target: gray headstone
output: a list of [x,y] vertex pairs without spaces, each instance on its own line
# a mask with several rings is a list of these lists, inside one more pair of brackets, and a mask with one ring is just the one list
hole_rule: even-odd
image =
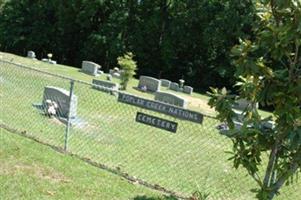
[[112,77],[116,78],[120,78],[124,72],[124,70],[119,70],[119,68],[115,67],[117,68],[111,69],[110,68],[109,73]]
[[193,88],[190,86],[184,86],[183,88],[183,92],[191,95],[193,92]]
[[71,118],[75,118],[77,114],[77,97],[76,95],[72,95],[70,106],[69,103],[70,92],[62,88],[54,87],[50,86],[46,86],[44,89],[43,100],[43,106],[46,107],[46,100],[48,100],[55,101],[58,105],[58,113],[57,111],[58,116],[66,118],[68,117],[69,107],[70,109],[70,116]]
[[161,81],[161,85],[162,87],[166,87],[169,88],[170,86],[171,81],[170,81],[166,79],[160,79]]
[[96,86],[92,87],[100,90],[108,90],[106,89],[113,90],[118,90],[119,86],[119,84],[117,83],[112,82],[108,81],[100,80],[93,79],[92,82],[95,85],[100,87],[94,87]]
[[177,95],[165,92],[156,92],[155,95],[155,100],[156,100],[169,104],[181,107],[183,108],[187,108],[188,102],[185,98],[178,96]]
[[99,71],[97,70],[101,68],[101,66],[93,62],[87,61],[82,61],[82,70],[83,72],[88,74],[91,75],[95,76],[99,73],[96,73]]
[[170,84],[170,88],[169,86],[170,89],[175,91],[179,91],[180,88],[178,83],[172,82]]
[[[244,110],[249,106],[251,106],[251,102],[245,99],[238,99],[235,103],[235,105],[233,105],[233,108],[239,110]],[[259,109],[258,108],[258,103],[256,103],[255,108]]]
[[139,81],[138,88],[143,88],[141,87],[146,86],[147,90],[149,91],[156,92],[160,90],[161,82],[161,81],[155,78],[147,76],[140,76]]
[[35,58],[36,58],[35,52],[33,51],[28,51],[27,53],[27,57],[30,58],[34,59]]

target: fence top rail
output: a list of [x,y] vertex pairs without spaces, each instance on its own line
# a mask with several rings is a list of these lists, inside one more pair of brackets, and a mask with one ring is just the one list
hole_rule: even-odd
[[[75,82],[86,85],[101,89],[106,89],[107,91],[111,91],[117,93],[119,96],[119,93],[125,94],[130,94],[125,92],[124,92],[108,88],[85,81],[76,79],[69,77],[57,74],[56,74],[42,70],[32,67],[27,66],[17,63],[0,59],[0,63],[4,63],[16,66],[17,67],[37,72],[43,74],[59,78],[70,81]],[[217,117],[206,114],[200,113],[201,114],[205,117],[215,119]],[[131,94],[129,95],[136,96],[138,97],[139,96]],[[193,112],[195,112],[194,110]]]
[[16,66],[17,67],[18,67],[29,70],[36,71],[36,72],[48,75],[59,78],[71,81],[78,82],[84,84],[93,86],[92,85],[94,84],[90,83],[89,83],[85,81],[74,79],[70,77],[65,76],[57,74],[56,74],[42,70],[35,68],[31,67],[16,63],[4,60],[0,60],[0,62]]

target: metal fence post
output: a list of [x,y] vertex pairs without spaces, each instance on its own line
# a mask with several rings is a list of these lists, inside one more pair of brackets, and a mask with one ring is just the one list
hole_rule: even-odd
[[69,101],[68,103],[69,107],[67,119],[67,123],[65,131],[64,144],[64,150],[67,151],[68,144],[68,140],[69,134],[71,123],[70,118],[72,97],[74,92],[74,80],[71,80],[70,82],[70,86]]

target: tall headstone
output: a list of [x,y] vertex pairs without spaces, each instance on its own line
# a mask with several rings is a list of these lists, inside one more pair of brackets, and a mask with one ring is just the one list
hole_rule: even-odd
[[161,85],[162,87],[166,87],[169,88],[170,86],[171,81],[170,81],[166,79],[160,79],[161,81]]
[[98,73],[98,69],[102,68],[101,67],[101,66],[93,62],[87,61],[82,61],[82,70],[83,72],[88,74],[91,75],[96,76]]
[[183,92],[190,95],[193,93],[193,88],[190,86],[184,86],[183,88]]
[[159,91],[160,90],[161,82],[161,81],[155,78],[147,76],[140,76],[139,81],[138,88],[146,87],[148,91],[155,92]]
[[178,96],[177,95],[165,92],[160,92],[160,91],[155,93],[155,100],[156,100],[169,104],[177,106],[184,108],[187,108],[188,102],[185,98]]
[[174,82],[171,82],[170,85],[170,87],[169,87],[171,90],[178,91],[180,90],[179,84]]
[[70,110],[70,116],[71,118],[75,118],[77,114],[77,104],[78,100],[76,95],[72,95],[72,97],[69,105],[70,93],[70,92],[62,88],[55,87],[51,86],[46,86],[44,89],[43,99],[42,103],[44,107],[47,107],[46,100],[50,100],[56,102],[58,106],[58,108],[57,112],[58,116],[65,118],[69,117],[68,116],[69,108]]

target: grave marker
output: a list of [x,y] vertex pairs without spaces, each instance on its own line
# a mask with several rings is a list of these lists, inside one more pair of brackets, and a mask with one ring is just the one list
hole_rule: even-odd
[[139,88],[143,88],[141,87],[146,86],[147,90],[152,92],[156,92],[159,91],[161,85],[161,81],[155,78],[147,76],[140,76],[139,81],[138,89]]
[[[93,79],[92,82],[92,84],[94,84],[92,87],[92,88],[103,91],[109,91],[107,92],[113,91],[117,91],[119,88],[119,84],[117,83],[112,82],[108,81],[99,80]],[[98,86],[100,87],[97,87]]]
[[190,86],[184,86],[183,88],[183,92],[187,94],[192,95],[193,92],[193,88]]
[[169,88],[170,86],[171,81],[170,81],[166,79],[160,79],[161,83],[162,88],[163,87],[165,87]]
[[178,91],[180,90],[179,84],[174,82],[171,82],[170,85],[170,87],[169,87],[171,90]]
[[155,100],[156,100],[167,103],[173,105],[178,106],[183,108],[187,108],[188,102],[187,100],[182,97],[181,97],[177,95],[165,92],[160,92],[160,91],[155,93]]
[[86,73],[90,75],[96,76],[98,73],[98,69],[102,68],[101,67],[101,66],[93,62],[87,61],[82,61],[82,72]]
[[70,110],[70,116],[71,118],[75,118],[77,114],[77,96],[73,95],[72,96],[70,106],[69,104],[69,100],[70,92],[62,88],[55,87],[51,86],[46,86],[44,89],[43,99],[42,103],[45,108],[47,107],[46,104],[46,100],[50,100],[56,102],[58,106],[58,112],[57,114],[61,117],[67,118],[68,116],[69,108]]

